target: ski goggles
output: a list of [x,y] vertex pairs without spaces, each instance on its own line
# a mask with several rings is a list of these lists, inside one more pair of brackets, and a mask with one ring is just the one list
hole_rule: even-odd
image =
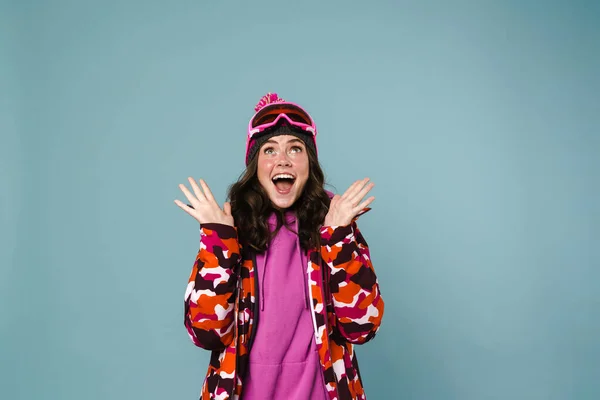
[[291,125],[307,132],[315,138],[317,131],[316,126],[310,115],[299,106],[293,103],[285,102],[283,103],[272,103],[264,107],[255,114],[250,120],[248,128],[248,141],[262,132],[276,125],[282,121],[286,121]]

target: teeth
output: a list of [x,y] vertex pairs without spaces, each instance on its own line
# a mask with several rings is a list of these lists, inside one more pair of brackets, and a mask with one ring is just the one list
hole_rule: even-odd
[[273,177],[273,180],[282,179],[294,179],[294,177],[292,175],[288,174],[278,174]]

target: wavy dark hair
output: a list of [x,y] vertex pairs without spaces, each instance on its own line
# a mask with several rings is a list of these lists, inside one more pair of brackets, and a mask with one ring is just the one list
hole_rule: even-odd
[[[245,170],[237,181],[228,188],[228,199],[231,203],[232,213],[238,232],[238,238],[243,248],[250,249],[260,253],[264,252],[273,236],[284,226],[284,210],[280,210],[272,205],[267,193],[259,182],[257,174],[259,154],[256,154],[251,160]],[[294,210],[298,224],[298,234],[301,247],[306,250],[320,245],[319,229],[329,209],[330,199],[324,188],[325,177],[316,155],[311,147],[305,146],[309,162],[309,175],[301,195],[289,210]],[[272,234],[267,219],[273,212],[277,217],[277,226]]]

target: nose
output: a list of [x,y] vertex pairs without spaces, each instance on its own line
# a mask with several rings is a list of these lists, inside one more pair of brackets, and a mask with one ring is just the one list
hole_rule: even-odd
[[277,157],[277,160],[276,165],[279,166],[291,166],[291,162],[286,152],[280,152]]

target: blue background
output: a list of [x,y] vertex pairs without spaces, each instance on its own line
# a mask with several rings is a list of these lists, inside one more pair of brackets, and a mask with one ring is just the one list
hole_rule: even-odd
[[341,192],[354,180],[368,176],[376,182],[374,210],[360,219],[380,281],[387,309],[379,336],[357,350],[369,399],[513,400],[600,399],[600,123],[600,5],[594,1],[441,1],[219,1],[14,1],[3,1],[0,16],[1,187],[0,350],[0,399],[197,399],[209,354],[193,346],[183,327],[183,294],[198,246],[198,225],[172,203],[182,197],[176,186],[190,176],[205,178],[221,202],[243,167],[245,128],[257,100],[269,90],[305,106],[318,122],[320,158],[333,189]]

